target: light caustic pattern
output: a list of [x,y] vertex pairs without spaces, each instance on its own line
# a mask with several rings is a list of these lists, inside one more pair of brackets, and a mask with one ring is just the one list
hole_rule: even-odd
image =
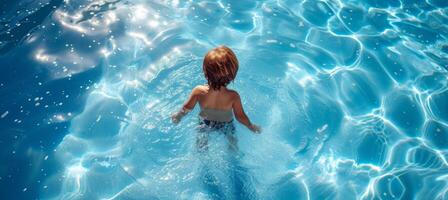
[[[411,0],[390,1],[370,0],[355,1],[323,0],[231,1],[66,1],[54,11],[47,24],[49,28],[37,31],[28,42],[56,33],[58,41],[64,40],[66,45],[55,51],[52,39],[43,40],[36,45],[35,59],[47,66],[54,79],[64,78],[96,67],[102,70],[101,79],[92,86],[82,112],[56,115],[52,121],[71,120],[69,132],[54,151],[63,169],[46,180],[40,196],[45,199],[413,199],[447,199],[448,183],[448,91],[447,87],[448,51],[448,2],[440,0],[415,1]],[[171,124],[169,117],[180,105],[194,86],[205,82],[200,68],[205,51],[223,43],[235,50],[241,65],[237,79],[229,86],[240,91],[246,111],[250,117],[264,129],[262,135],[252,135],[242,126],[237,126],[240,152],[228,152],[225,138],[217,135],[211,137],[209,152],[200,155],[195,149],[197,110],[178,125]]]

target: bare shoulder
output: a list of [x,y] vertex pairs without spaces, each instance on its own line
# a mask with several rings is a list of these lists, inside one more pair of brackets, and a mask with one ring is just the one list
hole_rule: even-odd
[[198,85],[193,89],[192,93],[196,95],[202,95],[207,93],[209,89],[208,86],[204,85]]
[[236,100],[240,98],[239,93],[236,91],[231,89],[227,89],[227,91],[230,96],[233,100]]

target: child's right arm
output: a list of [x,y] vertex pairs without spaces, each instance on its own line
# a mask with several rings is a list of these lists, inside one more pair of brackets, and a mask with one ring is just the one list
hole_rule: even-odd
[[260,133],[261,131],[260,127],[251,123],[249,119],[245,113],[243,109],[243,108],[239,94],[235,92],[236,93],[233,105],[233,109],[235,116],[237,120],[248,128],[252,131],[256,133]]
[[173,114],[171,118],[173,123],[179,123],[183,117],[189,113],[195,106],[198,100],[198,97],[201,92],[200,89],[200,87],[196,86],[192,91],[189,97],[183,105],[180,111],[179,111],[174,114]]

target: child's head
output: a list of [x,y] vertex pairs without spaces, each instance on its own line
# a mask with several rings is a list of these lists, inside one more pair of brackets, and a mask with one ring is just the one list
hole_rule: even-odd
[[219,90],[221,86],[226,86],[235,79],[238,69],[239,65],[236,56],[233,51],[229,48],[225,46],[220,46],[208,52],[205,56],[203,63],[203,71],[211,89],[215,90]]

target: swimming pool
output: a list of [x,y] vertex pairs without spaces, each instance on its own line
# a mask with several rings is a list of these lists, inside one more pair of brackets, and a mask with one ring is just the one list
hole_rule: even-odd
[[[448,78],[448,2],[441,0],[403,0],[397,1],[359,0],[178,1],[111,0],[107,1],[78,0],[23,0],[1,4],[0,55],[1,76],[0,83],[0,126],[1,138],[0,199],[448,199]],[[229,152],[223,135],[212,135],[209,152],[199,154],[195,148],[197,109],[176,126],[170,122],[170,115],[177,110],[195,85],[204,83],[201,66],[203,56],[209,49],[222,44],[232,47],[240,60],[240,69],[236,79],[230,86],[239,91],[248,116],[264,130],[261,135],[253,135],[241,125],[237,126],[239,153]]]

